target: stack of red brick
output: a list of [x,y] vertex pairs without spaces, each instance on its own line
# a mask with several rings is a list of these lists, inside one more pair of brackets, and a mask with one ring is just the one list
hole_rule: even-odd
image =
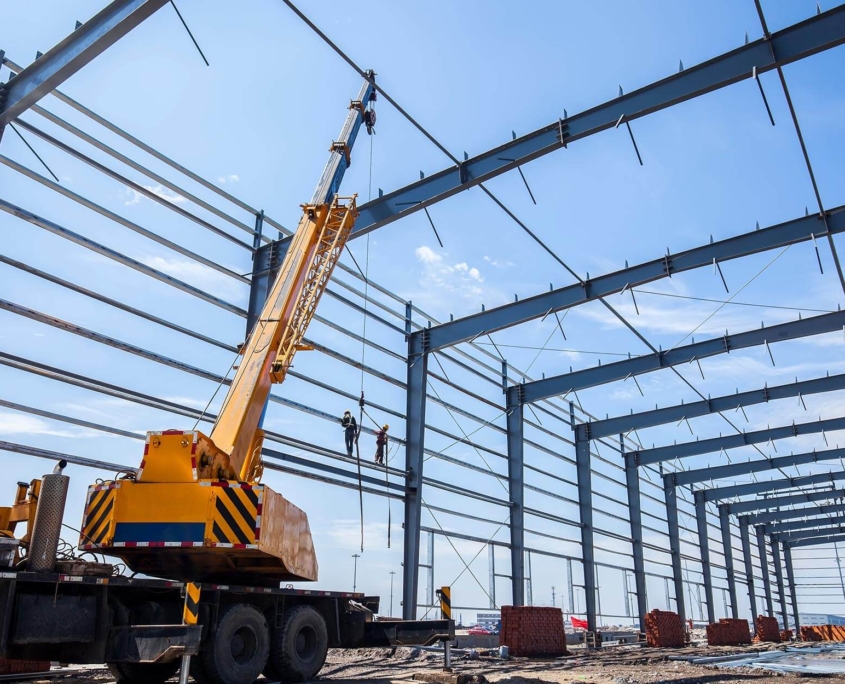
[[782,640],[777,619],[760,615],[755,620],[755,625],[756,635],[754,639],[755,642],[769,642],[778,643]]
[[501,630],[499,636],[499,644],[508,646],[511,655],[526,657],[557,657],[567,654],[562,609],[550,607],[501,606]]
[[845,626],[833,625],[818,625],[816,626],[802,626],[800,629],[801,638],[805,641],[820,641],[845,642]]
[[782,642],[787,642],[792,640],[793,636],[793,631],[788,629],[780,631],[780,637]]
[[0,675],[26,674],[44,672],[49,671],[51,666],[49,661],[19,660],[15,660],[0,658]]
[[677,613],[654,609],[645,615],[647,645],[654,647],[683,647],[685,643],[685,634],[681,620]]
[[707,637],[708,645],[713,646],[732,646],[751,643],[751,638],[749,625],[747,620],[727,618],[723,618],[717,623],[707,625]]

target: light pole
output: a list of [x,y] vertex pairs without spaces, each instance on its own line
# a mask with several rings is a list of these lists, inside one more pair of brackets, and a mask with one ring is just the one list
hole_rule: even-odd
[[391,580],[390,589],[390,608],[389,617],[392,617],[393,603],[393,588],[395,571],[390,571]]
[[353,593],[357,590],[357,559],[361,556],[356,553],[352,555],[354,562],[353,585]]

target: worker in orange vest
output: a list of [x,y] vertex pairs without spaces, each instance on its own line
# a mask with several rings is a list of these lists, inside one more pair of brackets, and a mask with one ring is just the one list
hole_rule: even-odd
[[386,423],[380,430],[376,431],[376,447],[375,462],[378,464],[384,464],[384,457],[387,444],[389,427]]

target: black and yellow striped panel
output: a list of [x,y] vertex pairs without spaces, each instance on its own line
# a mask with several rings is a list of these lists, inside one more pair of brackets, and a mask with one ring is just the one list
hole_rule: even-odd
[[256,520],[258,513],[258,498],[256,492],[250,488],[232,487],[222,487],[218,489],[212,520],[212,527],[211,534],[213,542],[221,544],[256,544],[255,536]]
[[116,494],[116,490],[112,488],[90,491],[85,513],[80,542],[80,546],[93,545],[101,545],[106,540],[112,518]]
[[451,598],[451,586],[445,586],[440,589],[439,595],[440,593],[441,619],[451,619],[452,615]]
[[185,602],[183,614],[183,620],[186,625],[196,625],[198,621],[198,616],[200,596],[200,588],[198,584],[188,583],[185,586]]

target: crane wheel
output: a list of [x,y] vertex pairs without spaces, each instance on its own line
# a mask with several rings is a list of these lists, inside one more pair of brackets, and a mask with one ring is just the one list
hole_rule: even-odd
[[270,635],[266,621],[262,613],[251,605],[243,603],[231,605],[221,610],[216,629],[208,644],[201,649],[199,656],[202,662],[197,674],[201,672],[200,679],[209,684],[252,684],[259,676],[266,665],[270,649]]
[[116,680],[117,684],[162,684],[176,674],[180,665],[180,659],[161,664],[155,663],[109,663],[108,668],[111,674]]
[[270,655],[264,673],[269,679],[279,680],[284,684],[290,684],[312,680],[324,665],[328,648],[328,638],[326,625],[324,619],[312,606],[296,606],[285,613],[283,626],[271,631]]

